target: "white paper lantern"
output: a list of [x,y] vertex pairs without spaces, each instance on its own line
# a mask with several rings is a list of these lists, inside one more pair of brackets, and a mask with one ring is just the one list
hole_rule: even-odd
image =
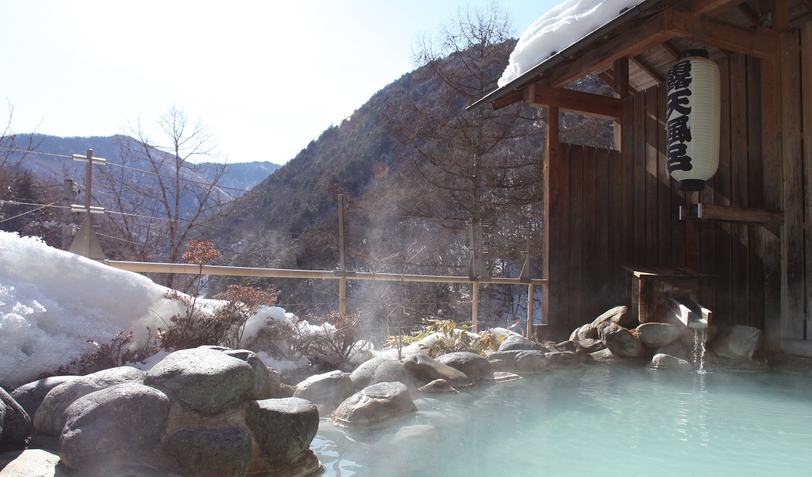
[[711,61],[706,50],[687,50],[682,53],[678,62],[670,68],[667,78],[667,140],[668,144],[667,165],[669,173],[678,182],[680,191],[696,191],[704,189],[706,181],[714,175],[718,167],[719,157],[720,113],[720,76],[719,69],[715,62]]

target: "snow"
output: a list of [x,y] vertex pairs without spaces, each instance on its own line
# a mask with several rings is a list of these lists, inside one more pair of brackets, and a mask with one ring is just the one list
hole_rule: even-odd
[[[38,239],[0,231],[0,385],[9,389],[39,379],[43,373],[53,373],[60,367],[98,350],[94,343],[108,343],[120,331],[133,331],[135,339],[134,348],[143,345],[148,338],[147,327],[154,331],[159,327],[166,328],[169,317],[182,311],[179,303],[164,297],[168,289],[139,274],[114,268],[98,262],[50,247]],[[298,328],[298,333],[306,337],[335,333],[335,328],[331,324],[312,325],[279,307],[264,307],[246,322],[244,340],[253,337],[270,318]],[[350,357],[351,362],[358,364],[374,356],[397,359],[397,349],[377,351],[368,341],[358,341]],[[308,359],[278,360],[261,351],[258,356],[268,366],[281,373],[308,366]],[[421,345],[430,347],[445,336],[433,334],[402,349],[402,358],[421,352]],[[140,363],[130,364],[147,371],[169,353],[163,350]],[[215,300],[198,300],[211,310],[219,303]],[[499,337],[514,333],[498,327],[492,331]],[[466,331],[457,330],[474,338],[479,336]]]
[[502,87],[542,62],[554,54],[564,49],[610,21],[624,11],[640,3],[640,0],[565,0],[538,19],[522,34],[514,50],[510,56],[509,63],[498,82],[498,86]]

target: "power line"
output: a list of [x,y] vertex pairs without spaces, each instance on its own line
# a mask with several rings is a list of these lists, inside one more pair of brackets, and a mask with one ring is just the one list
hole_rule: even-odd
[[[54,203],[43,205],[35,209],[22,213],[6,219],[0,220],[0,224],[14,219],[37,211],[43,209],[47,207],[52,207],[55,202]],[[38,204],[32,204],[16,203],[16,201],[10,201],[0,200],[0,203],[11,203],[15,205],[40,205]],[[63,209],[64,207],[59,206]]]

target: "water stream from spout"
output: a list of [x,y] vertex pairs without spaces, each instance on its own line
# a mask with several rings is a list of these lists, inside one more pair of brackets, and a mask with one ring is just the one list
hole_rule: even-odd
[[707,336],[707,328],[692,328],[693,330],[694,343],[693,358],[693,362],[698,366],[697,370],[697,374],[704,375],[708,373],[705,367],[705,359],[706,347],[705,347]]

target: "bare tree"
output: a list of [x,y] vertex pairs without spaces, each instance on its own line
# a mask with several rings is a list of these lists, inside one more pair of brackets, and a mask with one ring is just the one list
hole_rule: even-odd
[[8,119],[0,135],[0,190],[6,191],[17,174],[23,169],[23,165],[30,153],[34,151],[41,143],[44,136],[37,137],[33,132],[29,134],[21,135],[14,132],[12,128],[12,124],[14,109],[12,104],[7,101]]
[[414,163],[422,178],[454,202],[462,215],[472,218],[476,222],[494,216],[504,205],[514,206],[536,202],[540,199],[539,180],[542,158],[524,153],[532,148],[521,147],[529,141],[540,143],[542,132],[538,125],[539,113],[531,108],[515,105],[495,111],[489,108],[481,108],[473,112],[464,112],[463,108],[493,90],[515,44],[508,16],[493,4],[481,10],[460,9],[437,36],[422,36],[414,47],[414,61],[422,68],[417,71],[417,81],[425,82],[424,95],[405,99],[396,121],[400,126],[401,139],[415,150]]
[[[108,214],[110,227],[118,238],[124,253],[133,259],[142,260],[157,258],[176,264],[181,258],[184,244],[191,238],[206,238],[205,227],[223,215],[225,203],[230,199],[217,188],[226,170],[225,164],[216,167],[207,180],[194,161],[216,157],[216,145],[206,126],[200,121],[190,121],[184,112],[173,106],[157,120],[159,135],[155,140],[146,132],[140,120],[127,126],[126,135],[118,137],[121,164],[100,168],[102,188],[106,201],[112,201],[111,208],[120,210],[121,214]],[[174,274],[167,274],[165,284],[170,287],[176,286]]]

